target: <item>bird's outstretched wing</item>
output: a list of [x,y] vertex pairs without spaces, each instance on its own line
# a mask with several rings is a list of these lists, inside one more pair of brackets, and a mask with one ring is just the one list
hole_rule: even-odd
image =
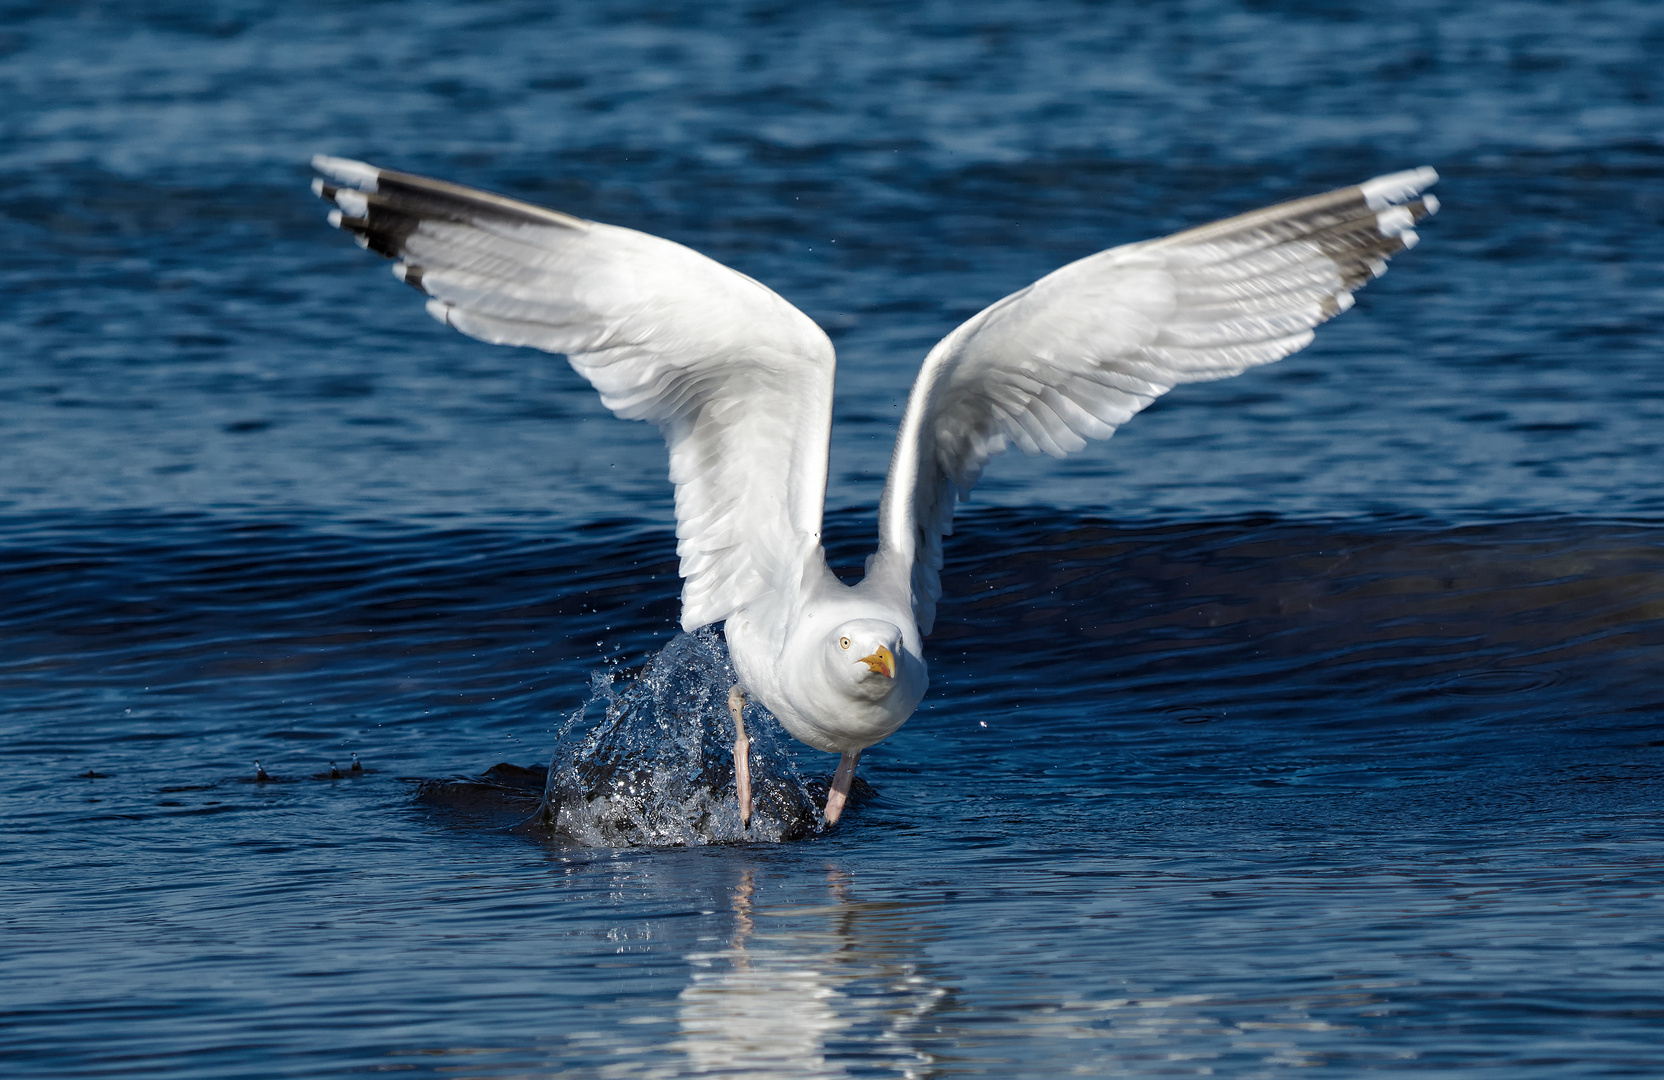
[[362,245],[395,260],[394,275],[431,297],[426,308],[435,318],[481,340],[563,353],[617,416],[657,423],[668,445],[684,588],[682,622],[687,630],[718,621],[767,590],[794,585],[805,546],[818,545],[825,494],[834,366],[833,346],[813,321],[763,285],[681,245],[632,230],[584,220],[483,191],[322,155],[312,165],[328,179],[314,181],[314,192],[335,204],[330,223],[354,234]]
[[1014,444],[1030,454],[1064,455],[1084,447],[1088,438],[1107,438],[1124,422],[1179,383],[1220,379],[1289,355],[1312,341],[1314,327],[1351,306],[1353,291],[1384,271],[1387,258],[1417,242],[1413,224],[1438,209],[1436,198],[1420,194],[1438,179],[1433,169],[1421,168],[1245,214],[1162,238],[1112,248],[1065,266],[975,315],[934,346],[915,382],[895,447],[880,508],[880,549],[869,572],[906,581],[921,632],[929,633],[940,588],[941,538],[950,533],[955,499],[969,494],[989,459]]

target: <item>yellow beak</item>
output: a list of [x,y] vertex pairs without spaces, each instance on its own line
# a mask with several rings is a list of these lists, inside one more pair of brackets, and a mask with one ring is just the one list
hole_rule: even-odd
[[896,667],[894,656],[886,646],[880,646],[873,654],[862,658],[860,662],[866,663],[872,671],[888,678],[894,678]]

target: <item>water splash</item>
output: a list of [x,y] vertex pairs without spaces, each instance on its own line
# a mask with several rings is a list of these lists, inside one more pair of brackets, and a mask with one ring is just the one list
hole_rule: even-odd
[[779,722],[754,702],[746,707],[754,808],[748,828],[740,826],[732,757],[734,730],[726,699],[736,679],[724,641],[711,627],[676,636],[632,681],[619,686],[609,672],[593,675],[591,696],[562,729],[550,765],[543,801],[534,823],[542,829],[593,846],[673,846],[792,840],[816,834],[822,827],[817,795],[798,773]]

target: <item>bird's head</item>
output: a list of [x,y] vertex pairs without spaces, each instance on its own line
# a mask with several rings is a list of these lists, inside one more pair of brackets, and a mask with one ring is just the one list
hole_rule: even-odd
[[899,666],[906,654],[901,646],[902,631],[886,620],[862,618],[844,622],[832,631],[827,641],[827,653],[836,684],[846,685],[855,696],[876,699],[887,695],[896,682]]

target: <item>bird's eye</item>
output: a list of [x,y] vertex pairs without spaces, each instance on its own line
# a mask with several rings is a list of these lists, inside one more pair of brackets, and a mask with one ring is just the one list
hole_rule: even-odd
[[840,647],[845,650],[849,649],[851,645],[851,640],[847,637],[841,637],[839,641]]

